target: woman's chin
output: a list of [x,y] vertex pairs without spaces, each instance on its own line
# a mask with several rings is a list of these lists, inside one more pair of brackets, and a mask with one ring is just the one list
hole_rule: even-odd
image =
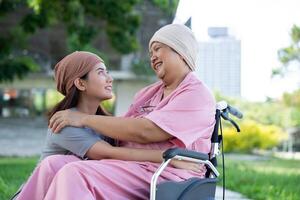
[[113,98],[113,95],[108,95],[103,99],[105,100],[109,100]]
[[164,75],[164,73],[160,72],[156,72],[156,74],[157,78],[162,79],[163,79]]

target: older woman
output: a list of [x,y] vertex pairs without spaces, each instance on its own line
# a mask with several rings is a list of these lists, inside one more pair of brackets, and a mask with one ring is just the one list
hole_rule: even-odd
[[[151,65],[160,81],[141,90],[136,96],[133,103],[124,117],[116,117],[89,115],[69,110],[57,112],[50,121],[50,127],[54,132],[58,132],[66,126],[89,127],[109,137],[122,141],[120,146],[142,149],[163,150],[173,147],[181,147],[205,153],[210,151],[210,139],[214,126],[215,102],[211,93],[192,72],[195,68],[195,63],[197,55],[197,43],[191,30],[182,25],[172,24],[163,27],[156,32],[148,44],[151,58]],[[151,177],[159,164],[152,162],[125,161],[109,159],[105,159],[97,161],[85,161],[69,162],[65,156],[50,157],[42,162],[31,183],[26,186],[34,189],[45,199],[149,199],[149,189]],[[193,176],[203,177],[205,172],[202,168],[197,172],[169,167],[162,174],[159,181],[168,180],[185,180]],[[36,192],[31,199],[35,198]]]

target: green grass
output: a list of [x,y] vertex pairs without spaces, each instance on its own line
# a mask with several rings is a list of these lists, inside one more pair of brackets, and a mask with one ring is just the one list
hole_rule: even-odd
[[300,181],[300,160],[286,160],[271,158],[267,160],[243,161],[239,161],[227,159],[225,160],[226,184],[226,188],[235,191],[239,192],[243,194],[249,198],[257,200],[300,200],[300,193],[299,189]]
[[35,166],[38,159],[39,158],[33,157],[35,158],[25,158],[7,157],[9,158],[4,157],[0,157],[0,200],[6,200],[8,199],[16,192],[19,187],[27,178],[33,170]]
[[[226,188],[239,192],[252,199],[259,200],[296,200],[300,199],[299,184],[300,186],[300,160],[285,160],[277,159],[246,161],[237,161],[226,158]],[[0,157],[0,200],[4,200],[9,199],[23,182],[25,181],[35,167],[38,158],[12,158]]]

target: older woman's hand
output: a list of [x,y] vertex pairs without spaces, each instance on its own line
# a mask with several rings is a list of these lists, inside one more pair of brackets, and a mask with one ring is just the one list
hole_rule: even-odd
[[173,160],[170,162],[173,167],[181,169],[189,170],[193,171],[197,173],[205,173],[206,171],[204,165],[205,164],[201,164],[187,161],[175,160]]
[[66,126],[70,126],[81,127],[83,126],[82,121],[82,119],[88,114],[81,113],[76,111],[68,110],[62,110],[64,111],[59,111],[54,114],[51,118],[49,122],[49,128],[53,131],[51,132],[56,133],[60,132],[60,130]]

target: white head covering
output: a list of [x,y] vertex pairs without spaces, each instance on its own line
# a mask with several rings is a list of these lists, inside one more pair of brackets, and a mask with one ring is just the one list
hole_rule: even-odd
[[194,71],[196,67],[196,62],[198,51],[198,43],[193,33],[189,28],[184,25],[178,24],[171,24],[164,26],[157,31],[155,33],[151,39],[149,43],[149,50],[153,42],[159,42],[167,45],[173,49],[179,54],[183,57],[186,62],[191,70]]

